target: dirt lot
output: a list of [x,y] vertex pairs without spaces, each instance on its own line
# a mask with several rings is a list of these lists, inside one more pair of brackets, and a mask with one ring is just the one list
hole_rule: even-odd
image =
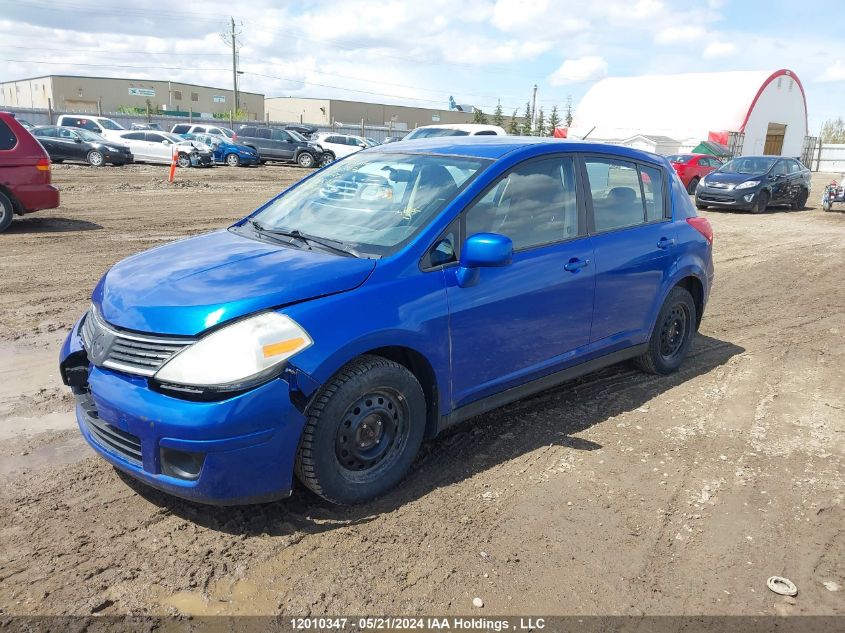
[[[845,349],[845,215],[813,209],[764,215],[708,212],[716,234],[717,283],[691,356],[681,373],[669,378],[646,376],[626,365],[612,368],[473,420],[427,446],[401,490],[365,507],[335,510],[301,489],[284,503],[220,510],[178,501],[127,482],[88,449],[74,431],[70,395],[59,383],[55,362],[64,333],[87,305],[90,291],[106,268],[124,256],[172,239],[225,225],[304,174],[299,168],[275,167],[181,171],[178,186],[167,186],[164,167],[92,168],[56,165],[53,178],[62,189],[62,207],[17,220],[0,238],[0,589],[0,614],[172,613],[463,614],[473,612],[472,598],[482,597],[486,614],[845,614],[845,578]],[[767,577],[785,575],[800,588],[796,599],[781,598],[765,588]],[[817,176],[810,204],[816,206],[824,176]]]

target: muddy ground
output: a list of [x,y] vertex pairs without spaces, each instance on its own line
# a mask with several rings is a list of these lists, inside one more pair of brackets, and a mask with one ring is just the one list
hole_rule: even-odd
[[[714,225],[717,282],[690,359],[677,376],[649,377],[623,364],[472,420],[426,447],[402,488],[373,504],[353,509],[334,509],[302,489],[283,503],[230,509],[210,508],[176,500],[128,482],[88,449],[74,429],[70,397],[57,378],[56,359],[63,334],[87,306],[90,290],[107,267],[131,253],[180,237],[226,225],[304,174],[302,169],[276,166],[180,172],[177,186],[167,186],[165,167],[94,168],[55,165],[54,180],[62,189],[62,207],[16,220],[0,242],[0,614],[250,613],[325,614],[845,614],[845,469],[845,215],[813,209],[757,215],[711,211],[706,214]],[[766,588],[767,577],[785,575],[799,587],[796,599],[779,597]],[[824,175],[816,177],[810,205],[817,207]],[[482,612],[472,606],[473,597],[484,599]]]

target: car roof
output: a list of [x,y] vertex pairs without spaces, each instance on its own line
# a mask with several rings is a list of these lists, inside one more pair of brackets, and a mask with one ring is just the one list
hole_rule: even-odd
[[557,151],[570,152],[605,153],[630,159],[663,162],[663,158],[659,155],[623,146],[585,141],[580,141],[546,137],[481,135],[483,136],[441,137],[433,137],[417,140],[403,141],[375,147],[370,150],[391,153],[443,154],[498,160],[506,155],[539,146],[546,146],[548,154]]

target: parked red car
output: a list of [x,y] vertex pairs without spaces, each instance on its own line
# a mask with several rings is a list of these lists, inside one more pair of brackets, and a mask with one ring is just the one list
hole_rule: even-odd
[[690,154],[678,154],[667,156],[668,159],[681,179],[689,194],[694,194],[699,181],[705,176],[723,165],[716,157],[706,154]]
[[51,162],[45,150],[23,125],[10,113],[0,112],[0,233],[9,227],[15,214],[20,215],[43,209],[54,208],[59,205],[59,191],[51,184]]

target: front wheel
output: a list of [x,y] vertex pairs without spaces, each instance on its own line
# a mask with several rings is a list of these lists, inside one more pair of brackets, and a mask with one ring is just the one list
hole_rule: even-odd
[[693,177],[690,181],[687,188],[688,194],[692,195],[695,194],[696,189],[698,184],[700,180],[698,177]]
[[296,458],[295,471],[301,482],[314,492],[332,503],[348,505],[366,502],[385,493],[397,485],[409,470],[423,438],[426,415],[426,402],[421,386],[413,374],[402,365],[378,356],[365,355],[347,364],[320,391],[310,407]]
[[184,153],[179,153],[177,159],[177,163],[178,167],[183,168],[187,168],[191,166],[191,162],[189,154]]
[[751,208],[751,212],[756,214],[760,214],[765,213],[768,207],[769,199],[769,194],[765,191],[761,191],[758,195],[757,199],[754,203]]
[[297,164],[302,167],[307,168],[312,168],[315,164],[315,160],[313,156],[308,152],[301,152],[296,159]]
[[689,292],[685,288],[675,287],[668,295],[661,309],[648,343],[648,350],[635,360],[635,364],[642,370],[648,373],[665,375],[673,373],[678,370],[686,356],[694,335],[697,316],[695,304]]
[[0,191],[0,232],[4,231],[11,225],[14,214],[14,208],[11,200],[7,195]]
[[240,159],[237,154],[231,153],[226,156],[225,161],[228,166],[232,167],[236,167],[240,166]]
[[330,152],[324,152],[321,157],[320,162],[321,167],[325,166],[331,163],[335,160],[335,155]]
[[104,163],[104,157],[102,153],[96,150],[91,150],[87,155],[87,161],[91,166],[96,167],[101,167]]

